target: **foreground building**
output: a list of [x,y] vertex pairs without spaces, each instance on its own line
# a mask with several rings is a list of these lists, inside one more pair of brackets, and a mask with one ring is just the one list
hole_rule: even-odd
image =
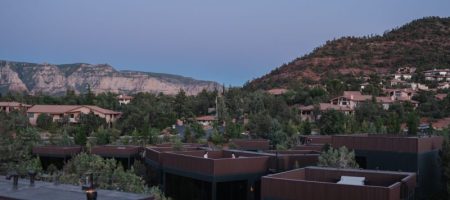
[[32,125],[36,125],[37,119],[40,114],[46,114],[52,117],[53,121],[56,122],[67,118],[70,123],[79,123],[79,118],[81,114],[87,114],[92,113],[97,116],[104,119],[109,124],[115,122],[120,116],[122,112],[118,112],[98,107],[99,106],[85,105],[34,105],[27,110],[27,114]]
[[[82,200],[86,199],[86,192],[82,190],[81,186],[70,185],[64,184],[56,184],[48,182],[36,181],[32,187],[28,180],[23,179],[19,179],[17,186],[13,186],[13,180],[6,180],[5,176],[0,176],[0,200],[47,200],[51,199],[60,200]],[[116,191],[110,190],[96,189],[97,195],[97,199],[102,200],[155,200],[152,196],[140,194]]]
[[414,200],[414,191],[416,182],[414,173],[396,172],[350,169],[340,169],[313,167],[304,168],[266,176],[262,178],[261,185],[261,200],[326,200],[330,199],[337,200]]
[[[354,150],[357,163],[358,163],[360,168],[365,169],[411,172],[417,174],[417,189],[416,194],[419,199],[423,199],[440,190],[442,186],[441,181],[441,166],[439,154],[442,147],[443,137],[439,136],[421,137],[414,136],[382,135],[372,135],[364,134],[362,135],[340,135],[328,136],[305,136],[303,140],[304,145],[297,147],[297,149],[314,149],[324,145],[328,144],[335,148],[346,147],[350,150]],[[319,141],[314,144],[314,142],[304,142],[307,141]],[[322,137],[324,139],[317,139]]]

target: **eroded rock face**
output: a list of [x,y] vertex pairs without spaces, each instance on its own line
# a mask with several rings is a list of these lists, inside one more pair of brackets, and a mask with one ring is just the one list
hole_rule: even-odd
[[17,74],[14,70],[13,71],[9,65],[5,65],[7,66],[0,67],[0,89],[6,90],[26,92],[28,91],[26,86],[19,77],[18,72]]
[[108,65],[73,64],[63,65],[38,64],[14,62],[0,61],[0,91],[25,91],[31,94],[41,93],[55,95],[60,95],[65,93],[69,89],[73,89],[78,93],[82,93],[86,91],[89,86],[93,92],[98,93],[106,92],[121,93],[132,93],[143,92],[171,94],[176,94],[182,88],[188,95],[194,95],[205,89],[210,91],[215,89],[220,90],[221,88],[219,84],[209,81],[201,81],[176,75],[162,74],[128,71],[118,71]]

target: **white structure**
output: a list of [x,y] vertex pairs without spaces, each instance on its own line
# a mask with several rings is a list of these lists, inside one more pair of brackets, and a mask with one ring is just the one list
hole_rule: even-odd
[[117,98],[119,102],[120,105],[126,105],[130,103],[133,98],[133,97],[125,95],[119,95]]

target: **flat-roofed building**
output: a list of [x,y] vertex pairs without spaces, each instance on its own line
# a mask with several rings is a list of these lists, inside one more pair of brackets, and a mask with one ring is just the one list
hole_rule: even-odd
[[439,152],[442,149],[443,137],[439,136],[424,137],[410,136],[412,137],[392,135],[337,135],[332,137],[331,146],[337,148],[344,146],[351,150],[355,150],[356,160],[361,168],[368,169],[385,170],[398,171],[413,172],[417,174],[417,183],[418,187],[417,194],[422,199],[432,194],[441,188],[440,178],[441,172]]
[[142,148],[138,146],[128,145],[105,145],[101,146],[95,146],[91,148],[91,154],[99,155],[100,156],[104,158],[113,158],[121,162],[125,169],[129,169],[133,164],[136,159],[140,157],[140,153],[141,153],[143,149]]
[[62,169],[65,163],[73,157],[78,154],[82,151],[82,147],[80,146],[35,146],[32,150],[32,154],[39,156],[39,159],[40,157],[43,168],[46,169],[51,164],[55,165],[58,169]]
[[[0,200],[47,200],[51,199],[60,200],[82,200],[86,199],[86,192],[82,190],[81,186],[70,185],[66,184],[57,184],[49,182],[37,181],[34,184],[34,186],[30,186],[30,181],[20,178],[18,182],[17,188],[13,189],[13,180],[6,180],[5,176],[0,176]],[[155,198],[150,195],[140,194],[125,192],[110,190],[96,189],[97,195],[97,199],[102,200],[154,200]]]
[[327,199],[339,200],[410,200],[414,199],[414,191],[416,182],[414,173],[350,169],[343,169],[312,167],[303,168],[262,177],[261,186],[261,200],[329,200]]

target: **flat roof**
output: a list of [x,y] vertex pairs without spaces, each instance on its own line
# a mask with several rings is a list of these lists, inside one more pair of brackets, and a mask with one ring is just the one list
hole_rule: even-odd
[[[261,186],[261,195],[262,199],[287,199],[291,200],[298,199],[321,200],[325,199],[346,200],[377,200],[381,199],[392,200],[408,199],[415,189],[416,185],[416,177],[415,173],[380,171],[370,170],[348,169],[325,168],[319,167],[307,167],[262,177]],[[358,184],[338,184],[344,177],[350,177],[358,180],[362,183]]]
[[[48,182],[36,181],[34,186],[32,188],[29,184],[29,180],[23,179],[19,179],[19,183],[17,189],[13,189],[12,180],[6,180],[5,176],[0,176],[0,199],[11,199],[34,200],[47,200],[51,199],[64,200],[82,200],[86,199],[86,194],[81,188],[81,186],[62,184],[56,185],[53,183]],[[97,189],[97,199],[104,200],[152,200],[152,197],[141,194],[122,192],[110,190]]]
[[126,157],[135,156],[139,154],[141,150],[141,147],[137,146],[125,145],[105,145],[103,146],[96,146],[92,147],[91,152],[93,154],[100,155],[98,156],[117,157]]
[[81,146],[34,146],[32,150],[33,154],[40,155],[38,156],[58,157],[65,157],[74,155],[80,153],[82,150]]

